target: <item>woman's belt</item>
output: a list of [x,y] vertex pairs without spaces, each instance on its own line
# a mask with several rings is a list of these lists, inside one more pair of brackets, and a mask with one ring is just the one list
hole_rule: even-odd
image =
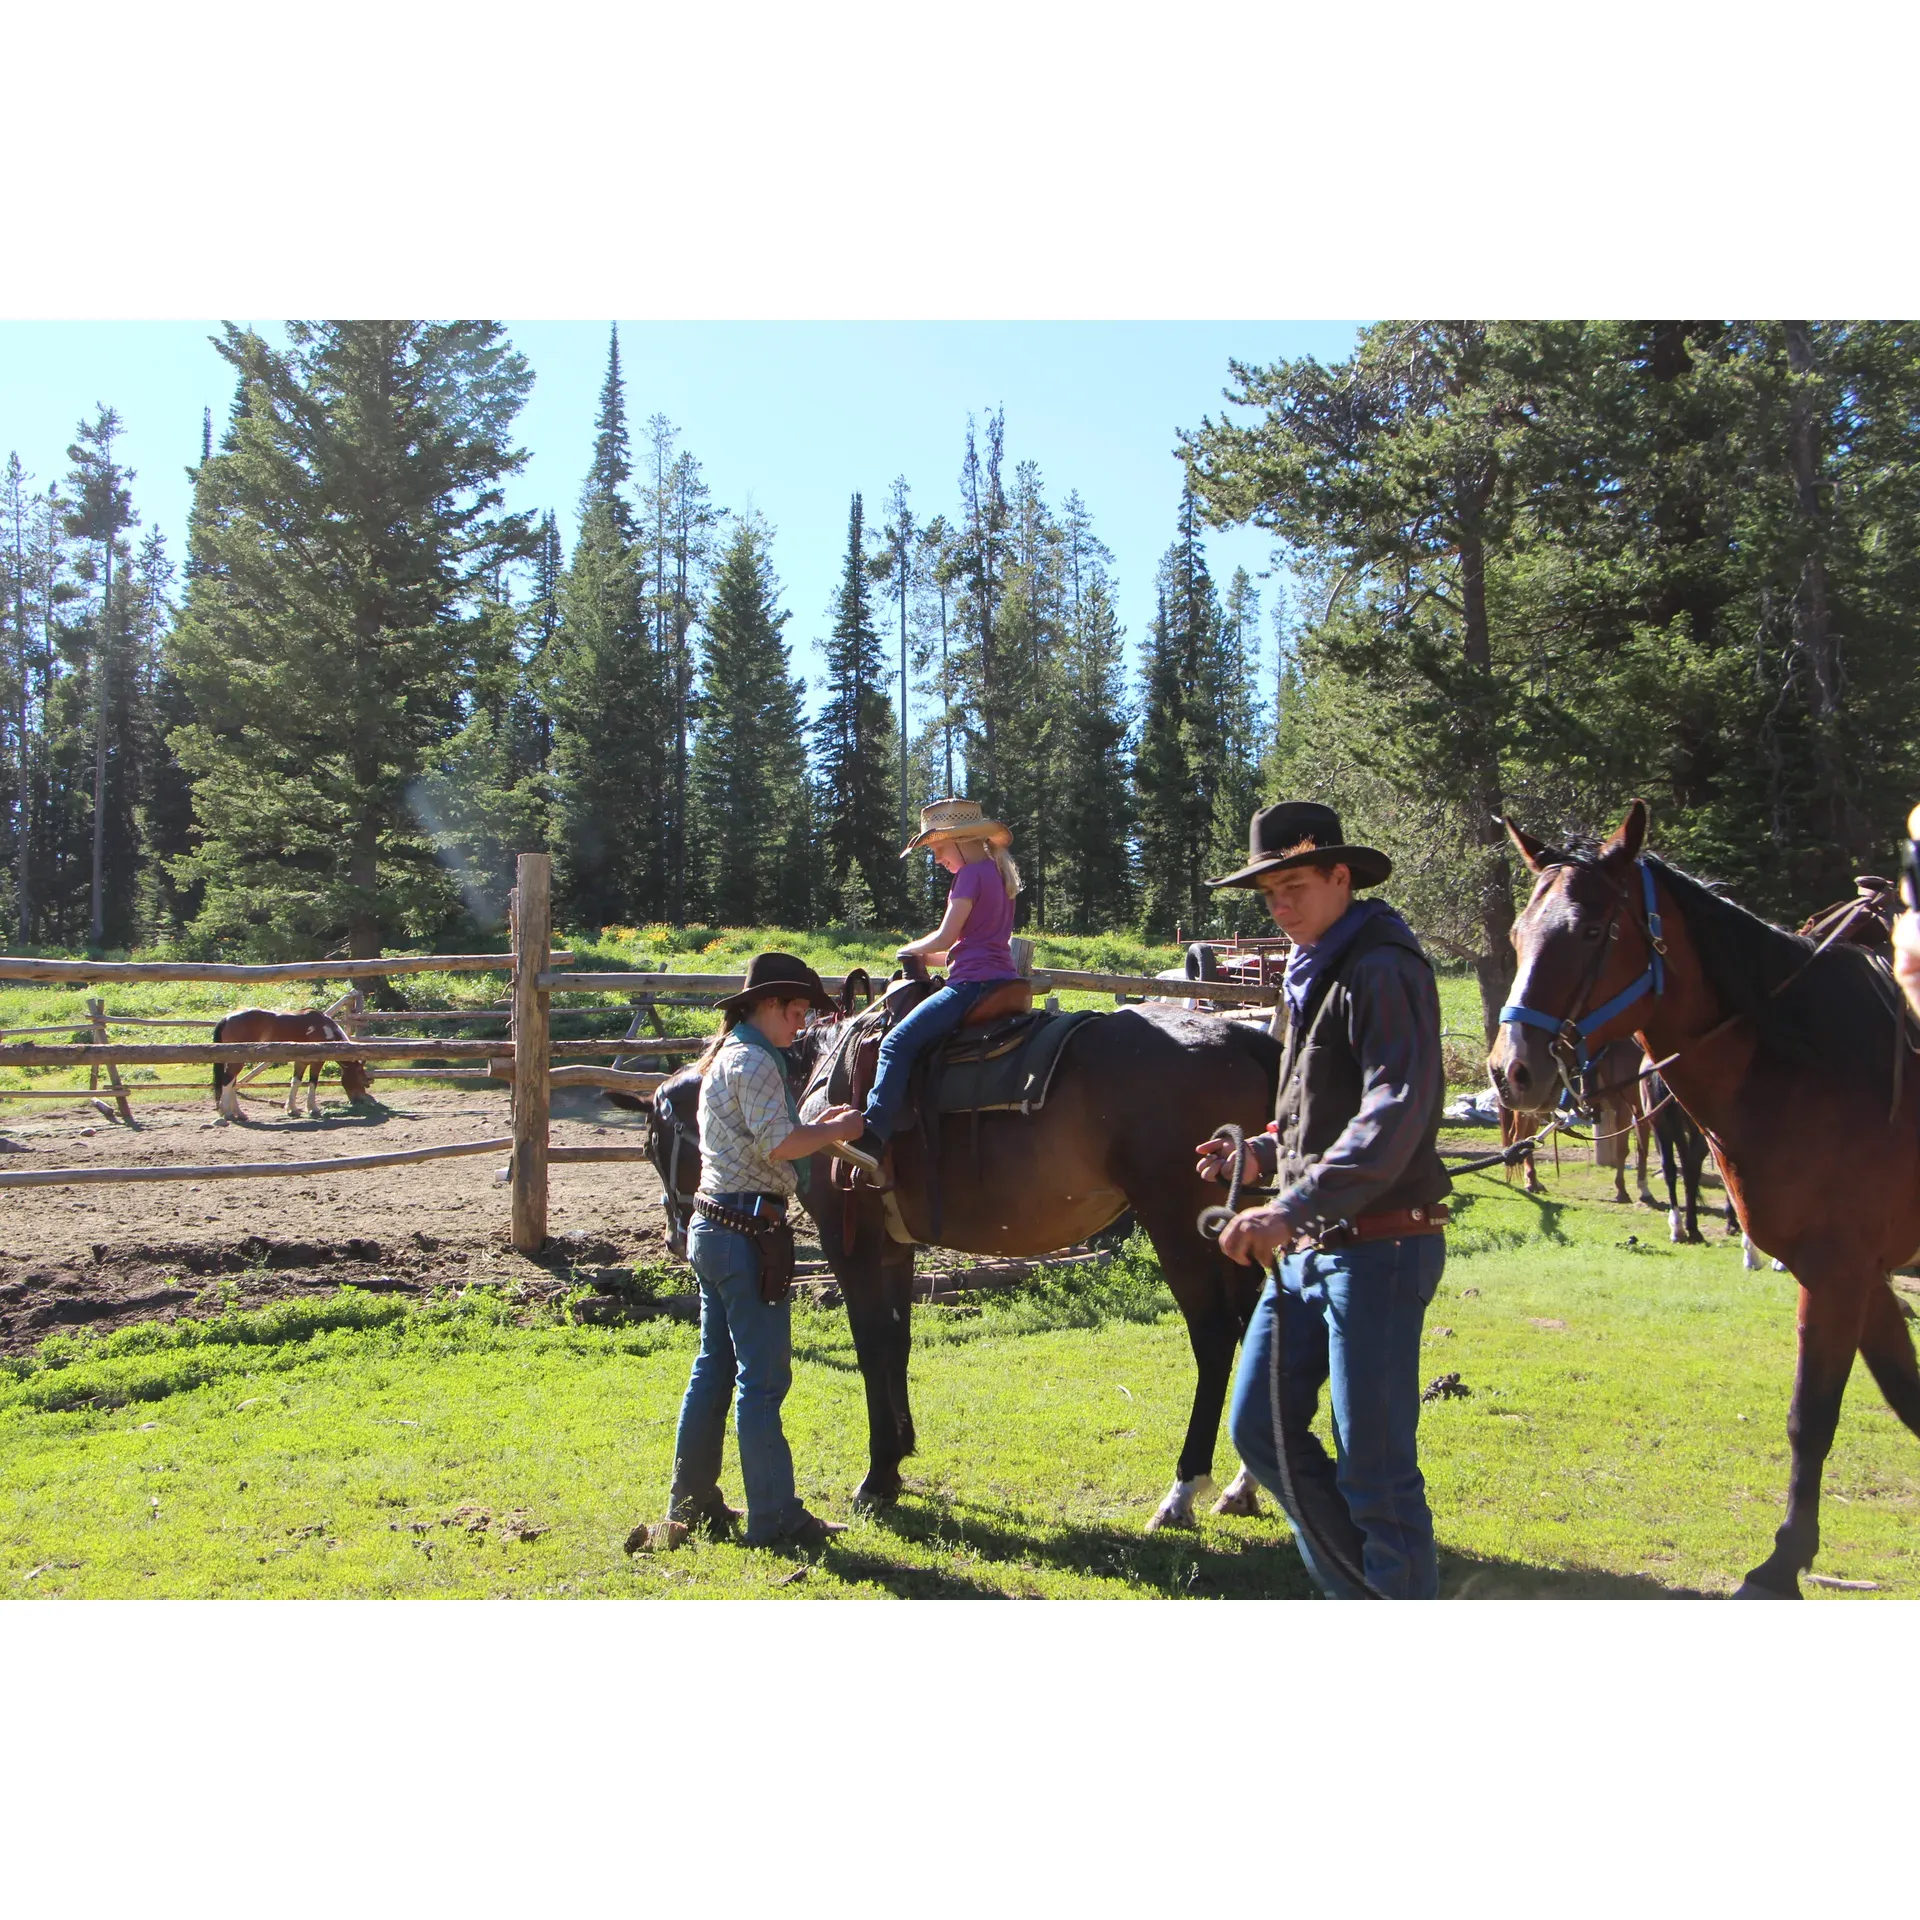
[[779,1221],[785,1219],[786,1203],[783,1198],[770,1195],[759,1196],[759,1207],[752,1213],[727,1205],[716,1199],[697,1194],[693,1201],[694,1210],[710,1222],[751,1238],[762,1230],[769,1220]]

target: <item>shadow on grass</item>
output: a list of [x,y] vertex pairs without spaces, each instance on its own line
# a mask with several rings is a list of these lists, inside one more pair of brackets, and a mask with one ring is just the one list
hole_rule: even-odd
[[[875,1513],[875,1526],[917,1546],[970,1555],[1017,1578],[1021,1565],[1123,1582],[1163,1597],[1306,1598],[1312,1590],[1292,1542],[1250,1537],[1244,1545],[1224,1550],[1199,1536],[1165,1532],[1149,1535],[1133,1527],[1072,1525],[1022,1530],[965,1499],[910,1493],[903,1504]],[[835,1547],[834,1565],[905,1597],[1001,1595],[1007,1581],[899,1564],[854,1547]]]
[[[1165,1598],[1310,1599],[1316,1594],[1291,1539],[1249,1535],[1242,1544],[1223,1546],[1206,1537],[1164,1531],[1153,1536],[1126,1526],[1071,1525],[1023,1530],[970,1501],[910,1492],[902,1504],[874,1514],[877,1529],[920,1547],[979,1560],[980,1570],[905,1565],[843,1541],[830,1550],[829,1565],[843,1577],[871,1582],[902,1598],[1002,1598],[1023,1565],[1116,1582]],[[1650,1577],[1580,1567],[1544,1568],[1443,1549],[1439,1560],[1442,1599],[1661,1599],[1702,1597],[1692,1589],[1668,1587]]]

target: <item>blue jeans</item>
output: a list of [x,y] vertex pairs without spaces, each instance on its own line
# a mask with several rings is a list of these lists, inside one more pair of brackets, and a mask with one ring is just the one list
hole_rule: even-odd
[[[1229,1433],[1242,1460],[1287,1512],[1309,1574],[1328,1597],[1361,1598],[1360,1591],[1302,1537],[1299,1514],[1282,1495],[1272,1408],[1271,1368],[1277,1316],[1281,1350],[1280,1397],[1295,1504],[1306,1509],[1319,1535],[1337,1544],[1379,1592],[1389,1598],[1436,1598],[1438,1583],[1433,1525],[1417,1457],[1420,1347],[1425,1312],[1437,1289],[1445,1261],[1444,1236],[1425,1235],[1287,1255],[1254,1312],[1242,1346],[1232,1399]],[[1309,1430],[1323,1382],[1329,1385],[1336,1461]]]
[[[728,1410],[738,1386],[737,1435],[747,1506],[747,1544],[766,1545],[794,1530],[806,1514],[796,1493],[792,1456],[782,1425],[781,1406],[791,1385],[790,1301],[770,1307],[759,1296],[757,1249],[749,1238],[695,1215],[689,1231],[689,1257],[699,1282],[701,1298],[700,1344],[681,1409],[676,1437],[670,1514],[689,1518],[719,1501],[718,1486]],[[744,1209],[752,1196],[721,1196]]]
[[866,1125],[883,1140],[892,1138],[907,1096],[913,1063],[921,1053],[960,1028],[967,1014],[988,990],[1003,983],[996,981],[952,982],[931,994],[885,1034],[879,1050],[876,1077],[863,1112]]

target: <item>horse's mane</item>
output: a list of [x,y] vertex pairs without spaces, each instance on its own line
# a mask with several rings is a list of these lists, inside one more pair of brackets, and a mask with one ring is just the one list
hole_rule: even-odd
[[[1764,1047],[1797,1064],[1865,1068],[1881,1079],[1889,1072],[1895,990],[1888,974],[1862,948],[1841,942],[1816,955],[1816,941],[1775,925],[1659,857],[1647,853],[1647,864],[1665,885],[1681,913],[1705,973],[1727,1012],[1747,1018]],[[1573,864],[1598,865],[1599,851],[1580,848],[1568,855]]]

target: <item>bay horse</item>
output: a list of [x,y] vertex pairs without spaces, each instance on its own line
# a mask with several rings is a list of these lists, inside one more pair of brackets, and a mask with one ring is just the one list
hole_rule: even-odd
[[[280,1011],[249,1008],[227,1014],[214,1026],[212,1038],[217,1043],[349,1041],[349,1036],[337,1022],[319,1009]],[[236,1083],[244,1067],[237,1063],[214,1063],[213,1086],[220,1114],[231,1121],[242,1117]],[[324,1061],[294,1062],[285,1112],[293,1117],[304,1076],[309,1116],[318,1117],[318,1087]],[[342,1087],[350,1101],[357,1103],[370,1095],[371,1081],[364,1063],[354,1060],[338,1061]]]
[[1513,935],[1519,967],[1489,1069],[1510,1104],[1539,1107],[1585,1068],[1590,1044],[1632,1031],[1710,1147],[1743,1231],[1784,1265],[1798,1282],[1798,1359],[1787,1426],[1792,1456],[1785,1514],[1770,1555],[1746,1574],[1736,1597],[1794,1598],[1818,1551],[1820,1482],[1856,1351],[1902,1423],[1920,1435],[1920,1363],[1887,1276],[1920,1250],[1920,1072],[1911,1071],[1903,1002],[1890,977],[1858,946],[1818,944],[1769,924],[1645,850],[1649,809],[1636,799],[1615,831],[1596,849],[1556,849],[1506,820],[1509,835],[1536,881]]
[[[940,1245],[975,1254],[1038,1258],[1080,1244],[1132,1209],[1153,1246],[1186,1326],[1196,1365],[1196,1386],[1174,1481],[1147,1528],[1194,1526],[1194,1503],[1212,1491],[1213,1457],[1236,1349],[1264,1281],[1258,1269],[1232,1263],[1196,1231],[1197,1216],[1221,1192],[1198,1179],[1192,1148],[1225,1120],[1257,1133],[1272,1112],[1280,1059],[1279,1042],[1251,1025],[1178,1009],[1129,1006],[1084,1023],[1069,1040],[1043,1106],[1031,1114],[994,1111],[948,1118],[939,1133]],[[931,1220],[922,1135],[909,1126],[894,1137],[895,1202],[914,1245],[892,1237],[883,1196],[862,1187],[848,1193],[830,1185],[828,1156],[813,1158],[805,1203],[844,1299],[865,1389],[869,1427],[869,1467],[854,1496],[857,1506],[890,1506],[902,1493],[901,1463],[917,1446],[908,1381],[915,1246],[929,1242]],[[650,1137],[674,1236],[698,1182],[697,1068],[686,1068],[654,1094]],[[824,1022],[804,1031],[789,1059],[803,1121],[840,1097],[845,1046],[859,1025]],[[1251,1476],[1242,1470],[1213,1509],[1231,1515],[1260,1511]]]

